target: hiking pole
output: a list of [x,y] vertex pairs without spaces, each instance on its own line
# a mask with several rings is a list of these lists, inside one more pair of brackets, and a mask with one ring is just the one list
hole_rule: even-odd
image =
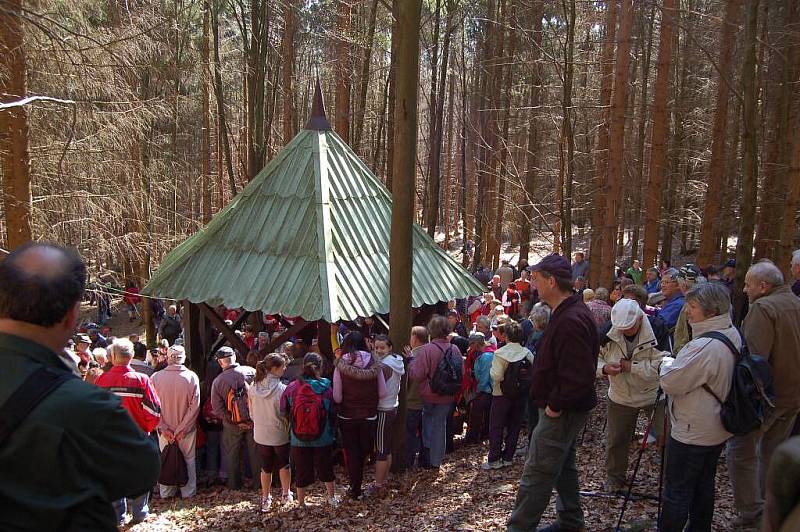
[[662,437],[662,443],[660,451],[660,458],[661,456],[659,472],[658,502],[657,523],[660,523],[660,520],[662,508],[663,488],[663,484],[665,465],[665,455],[667,432],[667,398],[665,394],[664,403],[664,415],[661,439]]
[[642,456],[647,446],[648,437],[654,421],[658,403],[663,392],[659,386],[657,393],[656,400],[643,436],[639,451],[635,464],[633,474],[628,484],[628,488],[622,508],[615,529],[616,532],[620,532],[620,528],[624,514],[631,497],[633,487],[640,465]]

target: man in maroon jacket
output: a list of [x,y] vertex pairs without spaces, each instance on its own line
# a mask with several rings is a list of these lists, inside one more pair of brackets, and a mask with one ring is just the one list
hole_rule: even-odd
[[563,256],[552,254],[532,267],[533,281],[541,298],[552,310],[551,319],[538,344],[531,385],[531,396],[539,411],[539,421],[532,435],[529,453],[522,475],[514,509],[508,523],[508,531],[536,530],[542,515],[548,504],[554,487],[557,491],[557,522],[541,530],[569,532],[585,530],[583,513],[580,506],[578,473],[575,462],[575,441],[597,401],[595,390],[595,375],[599,349],[599,340],[592,314],[583,302],[582,294],[572,294],[572,272],[569,262]]

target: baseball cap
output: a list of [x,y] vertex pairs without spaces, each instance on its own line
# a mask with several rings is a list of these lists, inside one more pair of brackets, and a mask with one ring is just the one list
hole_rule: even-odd
[[82,343],[91,344],[91,340],[87,334],[77,334],[75,338],[76,343]]
[[217,350],[215,354],[215,358],[219,360],[220,359],[229,358],[235,355],[235,351],[230,347],[224,346]]
[[631,299],[621,299],[612,307],[611,316],[611,321],[612,325],[615,329],[624,330],[628,329],[634,326],[643,312],[636,301]]
[[702,274],[698,267],[692,263],[688,263],[680,268],[678,276],[690,281],[696,281]]
[[545,257],[538,263],[531,267],[531,271],[535,272],[538,271],[546,272],[555,277],[566,278],[572,278],[572,269],[569,261],[563,256],[556,254],[552,254]]

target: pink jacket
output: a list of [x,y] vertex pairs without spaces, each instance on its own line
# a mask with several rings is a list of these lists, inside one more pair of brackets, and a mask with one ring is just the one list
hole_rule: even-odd
[[194,430],[200,406],[200,396],[199,379],[196,374],[181,364],[172,364],[152,375],[151,381],[161,401],[161,420],[158,426],[159,431],[167,430],[177,434],[182,433],[186,434]]
[[455,395],[448,396],[444,396],[434,393],[430,387],[430,380],[433,376],[439,363],[448,349],[453,353],[458,355],[456,360],[461,362],[463,369],[463,358],[457,347],[453,345],[446,339],[436,339],[431,342],[421,347],[419,351],[415,356],[409,367],[409,376],[411,380],[419,381],[419,391],[423,402],[438,404],[448,404],[455,401]]

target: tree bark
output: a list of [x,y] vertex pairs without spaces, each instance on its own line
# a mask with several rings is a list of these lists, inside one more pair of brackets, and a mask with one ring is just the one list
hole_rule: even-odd
[[610,287],[615,271],[615,239],[619,225],[621,184],[623,177],[623,167],[625,123],[625,115],[627,104],[628,78],[629,73],[631,37],[634,11],[630,0],[622,0],[619,44],[617,48],[614,89],[611,111],[611,121],[609,135],[608,177],[605,214],[605,227],[603,232],[602,259],[600,266],[600,281]]
[[719,219],[725,163],[727,157],[726,146],[729,87],[732,70],[732,60],[734,46],[730,45],[736,32],[741,4],[741,0],[727,0],[720,41],[719,74],[716,98],[716,107],[712,135],[711,159],[703,215],[701,221],[701,235],[699,251],[696,261],[700,267],[704,268],[714,263],[714,256],[719,238]]
[[544,14],[544,0],[535,0],[531,5],[530,18],[532,25],[532,47],[530,53],[530,61],[532,68],[530,103],[530,119],[528,127],[528,133],[524,179],[524,199],[520,217],[521,236],[520,259],[529,260],[531,234],[534,212],[533,203],[536,197],[536,177],[538,172],[540,139],[538,121],[540,114],[542,87],[542,76],[540,60],[541,56],[542,32],[542,21]]
[[755,219],[755,208],[757,201],[758,163],[758,149],[757,140],[758,126],[758,93],[756,83],[756,53],[758,22],[759,0],[745,0],[746,18],[744,40],[744,60],[741,73],[743,106],[743,180],[738,241],[736,252],[736,274],[734,304],[735,308],[734,317],[738,324],[744,318],[745,298],[743,291],[745,274],[752,263],[753,243]]
[[351,49],[349,40],[351,11],[351,5],[349,1],[341,1],[337,10],[337,33],[335,45],[336,54],[335,61],[336,96],[335,103],[335,129],[337,133],[347,144],[350,140],[350,117],[351,69],[352,65],[351,56]]
[[265,163],[266,151],[264,119],[265,115],[265,86],[267,71],[269,44],[270,17],[268,0],[252,0],[251,11],[251,22],[250,43],[246,50],[247,56],[247,147],[248,159],[247,173],[248,181],[252,180],[263,167]]
[[[29,133],[27,105],[20,105],[0,111],[0,149],[3,153],[3,186],[6,227],[6,248],[13,250],[32,239],[32,198],[30,173]],[[22,24],[22,0],[9,0],[0,12],[0,69],[3,73],[0,77],[0,102],[4,103],[19,100],[27,96],[27,66],[24,45],[24,28]]]
[[[407,340],[412,322],[412,225],[414,205],[414,187],[416,171],[417,127],[417,97],[419,74],[419,49],[421,0],[396,0],[397,21],[396,50],[397,86],[396,90],[395,125],[397,133],[395,137],[392,220],[390,250],[390,294],[391,336],[395,345],[403,345]],[[394,433],[392,445],[393,455],[399,458],[392,464],[394,472],[402,472],[405,468],[404,460],[399,459],[405,455],[405,431],[399,430]],[[401,380],[400,401],[396,426],[405,427],[407,374]]]
[[212,214],[211,165],[210,84],[210,7],[208,0],[203,1],[203,22],[202,55],[203,64],[202,79],[202,145],[201,149],[202,169],[201,187],[202,191],[202,221],[205,225],[211,220]]
[[294,75],[295,49],[294,41],[297,29],[296,24],[296,0],[285,0],[284,29],[282,40],[282,81],[283,103],[283,144],[287,145],[296,134],[295,119],[295,108],[293,82]]
[[614,63],[617,16],[617,0],[607,0],[606,5],[605,36],[601,52],[601,68],[600,105],[603,110],[602,121],[598,130],[598,146],[596,152],[596,167],[595,186],[596,192],[594,196],[591,225],[592,229],[590,246],[591,262],[594,266],[589,269],[590,286],[599,286],[601,269],[603,262],[603,242],[604,234],[603,225],[606,215],[606,203],[608,175],[609,137],[610,113],[614,71]]
[[219,39],[219,2],[213,2],[212,17],[212,22],[214,42],[214,76],[215,86],[214,90],[216,98],[218,121],[218,134],[221,138],[221,140],[232,198],[237,194],[237,189],[232,160],[230,142],[227,126],[221,70]]
[[662,190],[666,168],[666,142],[669,126],[667,118],[668,90],[671,67],[671,59],[674,34],[676,10],[676,0],[665,0],[662,8],[660,37],[653,100],[653,120],[648,185],[646,190],[643,253],[643,267],[655,266],[658,246]]

